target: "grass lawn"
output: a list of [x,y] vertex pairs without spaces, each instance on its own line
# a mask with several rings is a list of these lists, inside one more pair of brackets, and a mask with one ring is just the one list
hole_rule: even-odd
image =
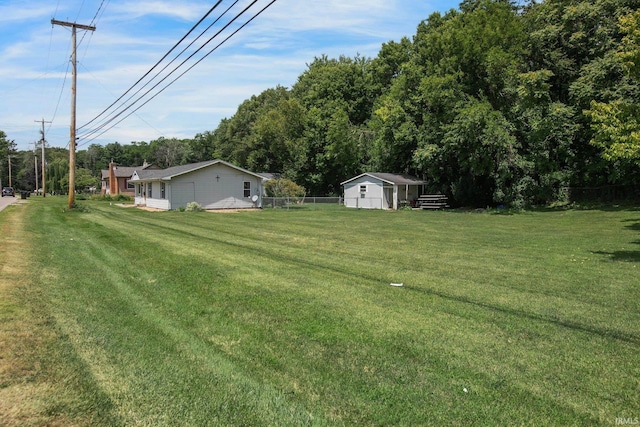
[[82,211],[65,212],[66,198],[33,199],[0,212],[0,257],[0,425],[189,425],[200,426],[381,425],[616,425],[616,421],[640,418],[640,208],[539,211],[511,215],[490,213],[355,210],[336,207],[227,213],[149,212],[97,202],[81,202]]

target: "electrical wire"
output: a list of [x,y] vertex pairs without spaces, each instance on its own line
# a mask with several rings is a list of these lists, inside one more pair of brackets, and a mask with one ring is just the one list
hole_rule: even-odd
[[[131,104],[116,114],[112,117],[97,127],[80,137],[80,139],[89,137],[89,136],[98,132],[115,120],[129,109],[131,108],[162,83],[196,54],[200,51],[216,37],[255,4],[259,0],[253,0],[253,2],[231,20],[220,30],[210,38],[199,48],[180,64],[171,71],[170,73],[157,83],[150,89],[142,95]],[[224,15],[230,9],[228,9],[222,14]],[[152,80],[159,76],[157,75]]]
[[[90,26],[96,27],[99,20],[106,9],[105,0],[102,0],[100,5],[89,25]],[[88,33],[90,33],[89,40],[86,45],[82,58],[86,57],[90,43],[93,37],[94,32],[92,31]],[[83,34],[77,47],[81,46],[86,36],[87,32],[83,32]],[[109,0],[106,0],[108,5]]]
[[137,85],[149,75],[154,69],[158,67],[160,63],[170,55],[196,28],[215,10],[222,1],[223,0],[219,0],[187,33],[186,33],[160,60],[159,60],[140,78],[130,87],[117,99],[100,113],[95,117],[85,124],[79,127],[78,130],[80,130],[86,127],[95,121],[121,100],[125,96]]
[[159,91],[137,108],[107,129],[87,141],[83,143],[83,145],[96,139],[117,125],[136,112],[160,94],[198,64],[221,46],[233,36],[256,18],[278,0],[273,0],[255,15],[242,25],[206,54],[177,77]]
[[[80,66],[84,69],[84,71],[90,75],[94,78],[94,80],[98,81],[101,85],[107,92],[111,91],[104,85],[94,76],[93,76],[91,71],[86,68],[81,62],[79,65]],[[163,133],[152,125],[150,123],[140,116],[137,116],[137,117],[155,131],[156,131],[159,136],[162,136]],[[111,95],[115,96],[115,94],[111,93]]]
[[61,89],[56,106],[48,127],[48,131],[50,129],[54,121],[57,114],[57,112],[61,102],[62,96],[64,90],[68,75],[70,66],[70,62],[67,62],[67,68],[65,72],[65,75],[63,80]]
[[[120,104],[118,108],[122,107],[129,101],[155,80],[163,72],[172,64],[188,49],[198,40],[229,11],[234,6],[240,1],[236,0],[233,4],[226,9],[221,15],[204,30],[192,41],[184,48],[166,65],[159,71],[147,82],[142,86],[132,95]],[[148,72],[131,87],[107,109],[114,105],[116,103],[127,93],[147,76],[151,70]],[[171,51],[170,51],[159,61],[156,64],[152,69],[159,65],[162,60],[166,58]],[[181,64],[168,74],[169,76],[179,68],[183,64]],[[187,37],[185,36],[173,47],[175,48],[179,43]],[[106,123],[103,126],[114,119],[121,114],[118,114]],[[192,30],[205,18],[203,17],[198,24],[192,28]],[[83,129],[87,125],[83,125],[78,129]],[[150,92],[149,91],[143,94],[141,98]],[[140,100],[140,98],[131,105],[132,106]],[[105,112],[106,110],[99,114],[99,116]],[[156,84],[150,91],[157,86]],[[124,111],[129,108],[128,106]],[[92,121],[96,119],[94,118]]]
[[[229,21],[226,25],[203,44],[194,52],[177,66],[162,79],[134,101],[130,105],[124,106],[124,104],[132,99],[141,89],[139,90],[118,107],[122,111],[110,113],[107,117],[103,119],[102,123],[87,131],[79,137],[79,145],[83,145],[94,140],[108,131],[137,111],[144,106],[174,83],[206,58],[277,1],[273,0],[229,35],[221,42],[175,78],[168,83],[131,112],[119,120],[115,124],[114,121],[141,101],[202,50],[231,25],[240,17],[253,7],[258,0],[254,0],[251,4]],[[116,104],[129,92],[155,69],[162,60],[163,60],[184,40],[185,36],[148,72],[125,92],[122,96],[96,117],[81,127],[84,128],[94,122],[108,110]],[[196,41],[193,41],[189,46],[181,51],[171,62],[172,63]],[[159,77],[160,73],[168,68],[168,64],[162,70],[152,77],[151,81]],[[213,24],[211,24],[196,40],[202,36]],[[232,7],[238,2],[236,1],[232,6],[225,11],[221,17]],[[195,27],[202,22],[202,18]],[[147,82],[144,87],[145,87],[151,82]],[[219,17],[216,22],[221,18]]]
[[[113,112],[109,114],[114,116],[107,120],[97,127],[81,136],[80,139],[86,138],[98,132],[112,122],[142,99],[157,87],[165,80],[169,77],[190,59],[201,50],[216,37],[259,0],[253,0],[253,2],[239,14],[235,17],[213,36],[208,40],[199,48],[180,64],[173,69],[170,73],[157,83],[150,89],[139,97],[131,104],[118,113]],[[118,108],[123,107],[125,103],[129,101],[157,77],[169,66],[167,65],[148,82],[133,95],[130,97],[122,104]],[[228,7],[219,18],[214,22],[216,22],[230,10]],[[169,65],[175,61],[186,49],[186,47],[181,53],[169,63]],[[231,7],[239,2],[235,1]],[[179,43],[173,46],[175,48]],[[208,29],[212,26],[210,25],[207,29]],[[166,58],[166,54],[163,58]],[[198,38],[204,33],[203,32]]]

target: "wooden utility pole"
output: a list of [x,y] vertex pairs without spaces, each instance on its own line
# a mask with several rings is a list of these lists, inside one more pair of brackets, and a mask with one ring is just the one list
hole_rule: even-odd
[[58,25],[72,28],[72,80],[71,115],[70,135],[69,154],[69,189],[68,208],[73,209],[75,205],[75,158],[76,136],[76,84],[77,76],[76,53],[77,48],[76,35],[77,29],[95,31],[95,27],[73,23],[59,21],[52,19],[51,21],[52,25]]
[[[41,176],[42,182],[41,182],[43,198],[46,197],[45,178],[45,141],[46,143],[44,123],[53,123],[50,121],[46,121],[43,119],[39,121],[35,119],[35,122],[39,122],[42,124],[41,135],[42,135],[41,142]],[[38,183],[37,174],[37,169],[36,172],[36,195],[37,193],[37,187]]]
[[36,196],[38,193],[38,168],[37,149],[37,142],[35,143],[34,152],[34,161],[35,181],[35,187],[34,192]]

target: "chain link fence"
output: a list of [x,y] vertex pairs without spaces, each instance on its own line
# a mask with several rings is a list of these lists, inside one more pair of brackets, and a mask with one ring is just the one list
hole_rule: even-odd
[[279,208],[284,209],[320,209],[330,207],[337,207],[342,206],[343,202],[342,197],[315,197],[306,196],[302,197],[262,197],[262,205],[263,209],[273,208],[275,209]]

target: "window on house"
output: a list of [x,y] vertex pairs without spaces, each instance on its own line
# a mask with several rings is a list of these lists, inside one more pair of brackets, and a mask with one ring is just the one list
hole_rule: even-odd
[[244,197],[250,197],[251,195],[251,183],[246,181],[244,183]]
[[127,189],[133,189],[135,188],[135,184],[130,182],[128,179],[125,179],[125,185]]
[[151,198],[153,197],[152,192],[152,184],[150,181],[147,185],[147,197]]
[[136,192],[138,196],[142,196],[142,189],[143,185],[141,184],[135,184],[136,188]]
[[360,185],[360,192],[362,193],[367,192],[367,185]]
[[166,187],[164,182],[160,184],[161,198],[161,199],[165,199],[166,193]]

